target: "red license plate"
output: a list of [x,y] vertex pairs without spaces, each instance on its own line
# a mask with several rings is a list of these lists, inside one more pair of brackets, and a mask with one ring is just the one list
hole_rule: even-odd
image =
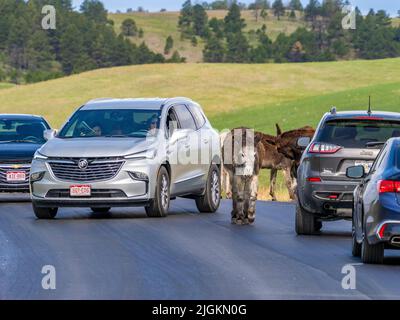
[[7,172],[6,176],[7,182],[25,182],[26,178],[26,173],[22,171],[23,172]]
[[70,187],[70,196],[73,197],[90,197],[91,195],[91,186],[89,185],[75,185]]

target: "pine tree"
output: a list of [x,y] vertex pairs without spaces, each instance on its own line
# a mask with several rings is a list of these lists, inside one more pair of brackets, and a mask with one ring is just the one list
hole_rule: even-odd
[[203,56],[204,62],[219,63],[224,61],[225,51],[224,47],[220,40],[216,37],[215,36],[211,36],[207,41],[205,47],[203,51]]
[[108,20],[107,15],[108,14],[102,2],[98,0],[84,0],[80,8],[80,9],[85,16],[89,19],[99,24],[106,24]]
[[121,31],[124,36],[131,36],[133,37],[137,35],[138,33],[138,29],[135,20],[132,19],[132,18],[128,18],[124,20],[121,26]]
[[198,4],[193,7],[192,13],[193,11],[193,30],[194,34],[198,36],[203,37],[206,35],[206,31],[208,22],[208,16],[203,6]]
[[233,2],[231,6],[227,15],[224,20],[224,30],[226,34],[242,32],[242,30],[246,27],[245,20],[241,18],[241,13],[240,8],[236,2]]
[[282,0],[275,0],[272,6],[274,14],[277,18],[279,21],[281,16],[284,16],[285,12],[285,8],[283,4]]
[[173,36],[168,36],[166,40],[166,42],[164,50],[164,54],[166,55],[170,54],[170,52],[174,45],[174,41],[172,37]]

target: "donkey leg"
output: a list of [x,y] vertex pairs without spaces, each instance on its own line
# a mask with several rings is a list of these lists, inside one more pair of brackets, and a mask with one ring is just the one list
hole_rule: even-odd
[[234,206],[232,214],[232,223],[235,224],[241,225],[243,224],[245,219],[244,212],[245,202],[245,198],[244,189],[245,183],[244,179],[240,176],[235,176],[233,179],[232,189],[233,193],[233,200]]
[[225,171],[224,174],[225,178],[224,181],[224,186],[227,200],[228,199],[232,199],[233,190],[232,189],[232,172],[231,172],[227,170],[223,170]]
[[275,194],[277,180],[277,176],[278,170],[276,169],[271,169],[270,180],[270,196],[272,197],[272,201],[277,201],[276,192]]
[[294,189],[292,177],[291,172],[291,168],[285,168],[283,171],[284,176],[287,189],[288,189],[289,195],[291,200],[295,200],[296,199]]
[[250,195],[249,199],[249,203],[247,213],[248,220],[251,225],[255,222],[256,212],[256,205],[258,196],[259,180],[259,176],[255,174],[250,181],[249,186],[250,187],[249,194]]

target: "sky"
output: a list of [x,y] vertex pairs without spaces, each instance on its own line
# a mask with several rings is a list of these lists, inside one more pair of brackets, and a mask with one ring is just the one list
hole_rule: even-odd
[[[128,8],[136,9],[137,7],[141,6],[147,10],[152,11],[158,11],[162,8],[172,11],[179,10],[184,0],[102,0],[106,7],[110,11],[114,11],[119,10],[124,11]],[[392,15],[397,17],[397,11],[400,10],[400,4],[398,0],[350,0],[353,6],[357,6],[363,11],[361,12],[367,13],[370,8],[379,9],[384,9]],[[73,0],[74,4],[78,9],[83,0]],[[254,1],[248,0],[242,0],[239,2],[250,3]],[[307,0],[302,0],[303,3],[306,4],[310,1]],[[191,1],[195,4],[196,0]],[[200,0],[199,3],[203,2]]]

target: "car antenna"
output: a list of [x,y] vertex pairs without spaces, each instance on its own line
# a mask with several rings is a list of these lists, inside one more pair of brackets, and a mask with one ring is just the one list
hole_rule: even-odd
[[371,100],[371,96],[369,96],[369,105],[368,110],[368,114],[370,117],[372,113]]

